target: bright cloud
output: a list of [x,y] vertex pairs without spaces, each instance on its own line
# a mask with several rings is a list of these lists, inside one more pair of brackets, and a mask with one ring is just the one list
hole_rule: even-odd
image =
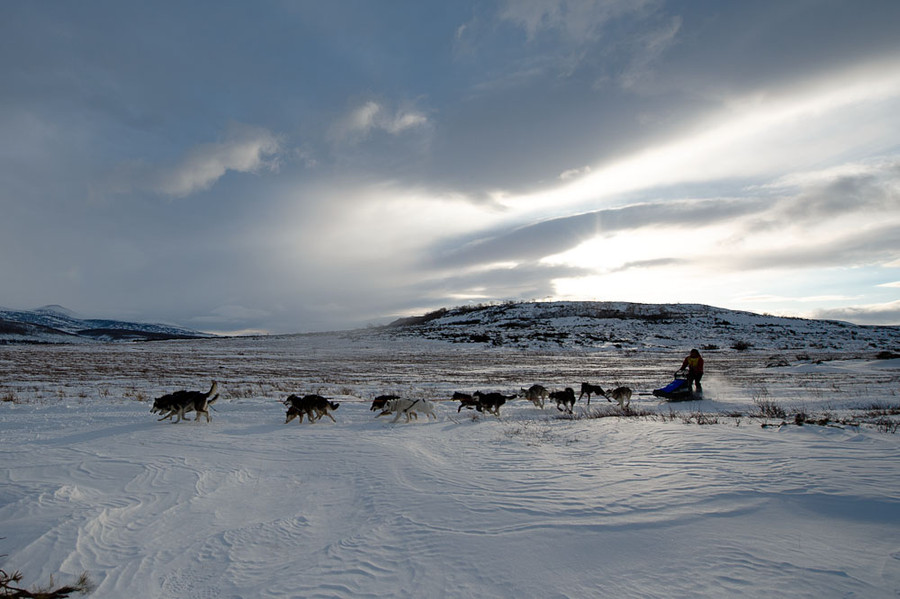
[[187,196],[197,191],[208,189],[228,171],[250,173],[276,169],[278,164],[276,156],[281,149],[279,140],[275,135],[263,129],[244,127],[237,127],[225,141],[201,145],[193,149],[181,163],[169,169],[161,170],[157,175],[156,191],[169,196],[178,198]]
[[94,195],[117,195],[135,192],[150,192],[173,198],[183,198],[199,191],[209,189],[229,171],[244,173],[254,173],[277,170],[280,163],[279,158],[283,148],[279,137],[265,129],[234,124],[230,128],[223,141],[200,144],[194,147],[176,164],[169,166],[152,165],[143,160],[118,165],[114,171],[95,187]]
[[399,109],[393,112],[380,103],[370,100],[350,112],[333,127],[331,135],[333,140],[337,142],[358,143],[366,139],[374,132],[383,131],[393,135],[398,135],[410,130],[425,127],[430,123],[426,115],[420,112],[408,109]]
[[505,197],[500,200],[511,209],[524,212],[557,211],[561,208],[577,209],[633,191],[693,182],[780,175],[787,169],[803,169],[838,155],[846,148],[863,146],[881,138],[885,129],[900,130],[900,58],[863,69],[859,69],[783,96],[734,102],[732,111],[695,127],[694,131],[668,143],[662,144],[611,164],[595,166],[587,175],[566,185],[531,194]]

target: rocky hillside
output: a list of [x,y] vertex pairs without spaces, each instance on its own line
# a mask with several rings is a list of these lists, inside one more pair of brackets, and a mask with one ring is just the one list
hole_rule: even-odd
[[694,304],[645,304],[614,302],[533,302],[459,307],[439,310],[417,317],[399,319],[378,330],[383,335],[410,336],[464,343],[477,343],[516,348],[551,347],[582,349],[622,348],[627,349],[673,348],[734,349],[885,351],[900,352],[900,326],[863,326],[842,322],[771,316]]

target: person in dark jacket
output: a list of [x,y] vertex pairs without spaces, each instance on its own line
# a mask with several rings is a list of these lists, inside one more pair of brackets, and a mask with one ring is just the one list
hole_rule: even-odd
[[692,349],[689,354],[684,360],[680,369],[687,369],[687,379],[688,389],[692,384],[695,385],[697,393],[702,392],[701,381],[704,370],[704,361],[701,355],[697,349]]

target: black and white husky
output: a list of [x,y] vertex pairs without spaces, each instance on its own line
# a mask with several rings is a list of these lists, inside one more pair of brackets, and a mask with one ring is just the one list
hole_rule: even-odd
[[201,414],[205,415],[207,422],[210,422],[209,407],[219,398],[217,382],[213,381],[210,390],[206,393],[182,390],[159,397],[154,402],[150,412],[164,414],[157,421],[171,418],[176,415],[175,423],[185,419],[184,415],[192,411],[197,413],[195,421],[199,420]]

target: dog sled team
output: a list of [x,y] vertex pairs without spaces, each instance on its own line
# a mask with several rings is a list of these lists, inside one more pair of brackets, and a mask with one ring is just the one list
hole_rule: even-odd
[[[495,392],[485,393],[478,391],[471,394],[455,392],[450,400],[459,402],[458,413],[464,408],[500,416],[500,408],[509,400],[521,397],[544,409],[545,401],[556,402],[557,409],[571,415],[576,401],[586,395],[588,406],[592,395],[606,398],[608,402],[616,401],[621,409],[629,408],[632,391],[627,387],[618,387],[608,392],[598,385],[582,383],[580,395],[576,398],[574,390],[568,387],[561,391],[550,391],[542,385],[536,384],[515,394],[506,395]],[[211,420],[209,411],[219,397],[217,381],[213,381],[208,392],[180,390],[155,399],[150,411],[160,415],[159,421],[174,418],[173,424],[186,419],[185,414],[196,412],[195,422],[205,415],[207,423]],[[373,400],[370,410],[379,412],[374,418],[393,414],[392,424],[404,417],[407,423],[421,415],[438,420],[432,402],[425,399],[410,399],[392,395],[380,395]],[[305,416],[309,424],[326,417],[336,423],[333,413],[341,404],[317,394],[300,396],[292,394],[282,402],[287,408],[285,425],[295,419],[301,424]]]
[[[454,393],[450,400],[459,402],[457,414],[465,408],[499,417],[501,407],[509,400],[520,397],[533,403],[536,408],[544,409],[546,402],[555,402],[558,410],[573,415],[575,403],[586,395],[588,407],[592,397],[603,397],[609,402],[616,402],[621,410],[629,409],[632,395],[632,389],[623,385],[606,391],[599,385],[583,382],[578,397],[570,386],[562,390],[551,391],[539,384],[520,389],[519,393],[507,395],[495,392]],[[185,413],[196,412],[195,422],[203,415],[210,422],[209,410],[219,397],[217,381],[213,381],[208,392],[182,390],[161,396],[154,401],[151,413],[160,414],[160,421],[173,418],[175,423],[185,419]],[[675,380],[669,386],[653,391],[653,395],[671,401],[702,398],[703,357],[694,348],[684,360]],[[370,410],[379,412],[375,417],[395,415],[391,422],[395,423],[405,416],[406,423],[420,415],[437,420],[432,402],[425,399],[409,399],[394,395],[381,395],[373,399]],[[332,414],[340,404],[317,394],[301,396],[291,395],[282,402],[287,408],[285,424],[295,419],[301,424],[305,415],[309,424],[326,417],[336,422]]]

